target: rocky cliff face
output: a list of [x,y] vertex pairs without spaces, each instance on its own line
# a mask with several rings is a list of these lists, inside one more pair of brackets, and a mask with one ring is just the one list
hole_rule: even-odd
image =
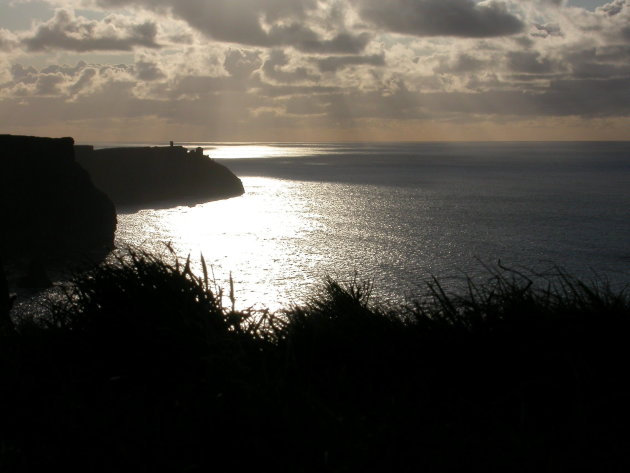
[[74,142],[72,138],[62,138],[58,139],[7,135],[0,135],[0,252],[7,260],[17,256],[42,258],[51,255],[79,254],[113,247],[116,218],[115,208],[111,200],[93,184],[88,173],[74,159]]
[[76,147],[77,160],[89,172],[97,186],[108,194],[117,205],[144,205],[160,202],[188,203],[192,201],[206,201],[242,195],[244,191],[242,183],[230,170],[203,155],[202,150],[188,150],[180,146],[160,147],[119,148],[96,150],[86,146]]

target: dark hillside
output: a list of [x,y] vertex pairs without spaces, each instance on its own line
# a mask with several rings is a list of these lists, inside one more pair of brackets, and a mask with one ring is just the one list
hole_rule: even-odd
[[117,263],[102,265],[78,277],[66,300],[54,301],[50,317],[22,317],[14,332],[0,334],[0,375],[5,387],[0,392],[0,470],[7,473],[56,470],[104,472],[203,471],[342,472],[458,472],[462,471],[550,473],[589,472],[627,472],[630,468],[630,390],[625,379],[629,359],[630,302],[626,294],[614,292],[604,286],[588,285],[562,274],[545,286],[533,285],[527,277],[505,271],[495,274],[485,285],[471,285],[469,294],[445,295],[437,281],[412,305],[386,308],[370,299],[371,286],[354,282],[343,284],[330,280],[309,301],[278,313],[238,312],[224,306],[206,277],[194,276],[188,262],[173,263],[134,250],[120,255]]
[[0,252],[7,258],[22,255],[28,258],[35,256],[63,255],[113,247],[116,218],[114,205],[105,194],[95,187],[87,172],[75,162],[73,138],[58,139],[22,136],[0,135]]

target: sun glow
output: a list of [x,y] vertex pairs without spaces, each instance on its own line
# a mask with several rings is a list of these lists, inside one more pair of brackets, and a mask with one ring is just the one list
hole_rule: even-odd
[[307,147],[302,147],[275,145],[239,145],[217,145],[205,147],[204,153],[213,158],[220,159],[240,159],[296,157],[301,155],[312,154],[312,151],[317,151],[320,155],[322,150],[313,150]]

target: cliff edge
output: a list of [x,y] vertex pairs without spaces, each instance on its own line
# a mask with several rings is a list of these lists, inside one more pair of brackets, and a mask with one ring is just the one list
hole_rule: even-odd
[[97,187],[103,190],[118,205],[140,205],[158,202],[213,200],[243,195],[244,190],[241,180],[228,169],[204,155],[201,149],[189,150],[180,146],[155,147],[117,148],[95,150],[90,146],[76,146],[77,161],[90,173]]
[[115,208],[111,200],[93,184],[88,173],[75,161],[73,138],[47,138],[7,135],[0,135],[0,254],[8,260],[15,257],[38,258],[62,256],[70,254],[80,255],[87,252],[107,250],[113,247],[116,224]]

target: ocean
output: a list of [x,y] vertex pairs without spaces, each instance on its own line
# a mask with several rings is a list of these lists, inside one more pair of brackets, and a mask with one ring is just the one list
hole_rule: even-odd
[[446,287],[456,291],[465,275],[481,282],[497,264],[514,269],[545,273],[560,267],[584,280],[606,280],[619,289],[630,282],[630,142],[514,142],[506,143],[177,143],[192,148],[202,146],[205,154],[230,168],[244,182],[244,196],[195,205],[170,207],[167,202],[150,209],[119,208],[117,246],[134,245],[154,252],[165,252],[168,243],[182,259],[190,255],[195,269],[201,273],[200,257],[202,253],[218,285],[226,290],[233,279],[237,306],[277,309],[306,300],[328,275],[344,281],[356,278],[374,283],[374,297],[391,302],[406,301],[424,292],[433,275],[443,281]]

